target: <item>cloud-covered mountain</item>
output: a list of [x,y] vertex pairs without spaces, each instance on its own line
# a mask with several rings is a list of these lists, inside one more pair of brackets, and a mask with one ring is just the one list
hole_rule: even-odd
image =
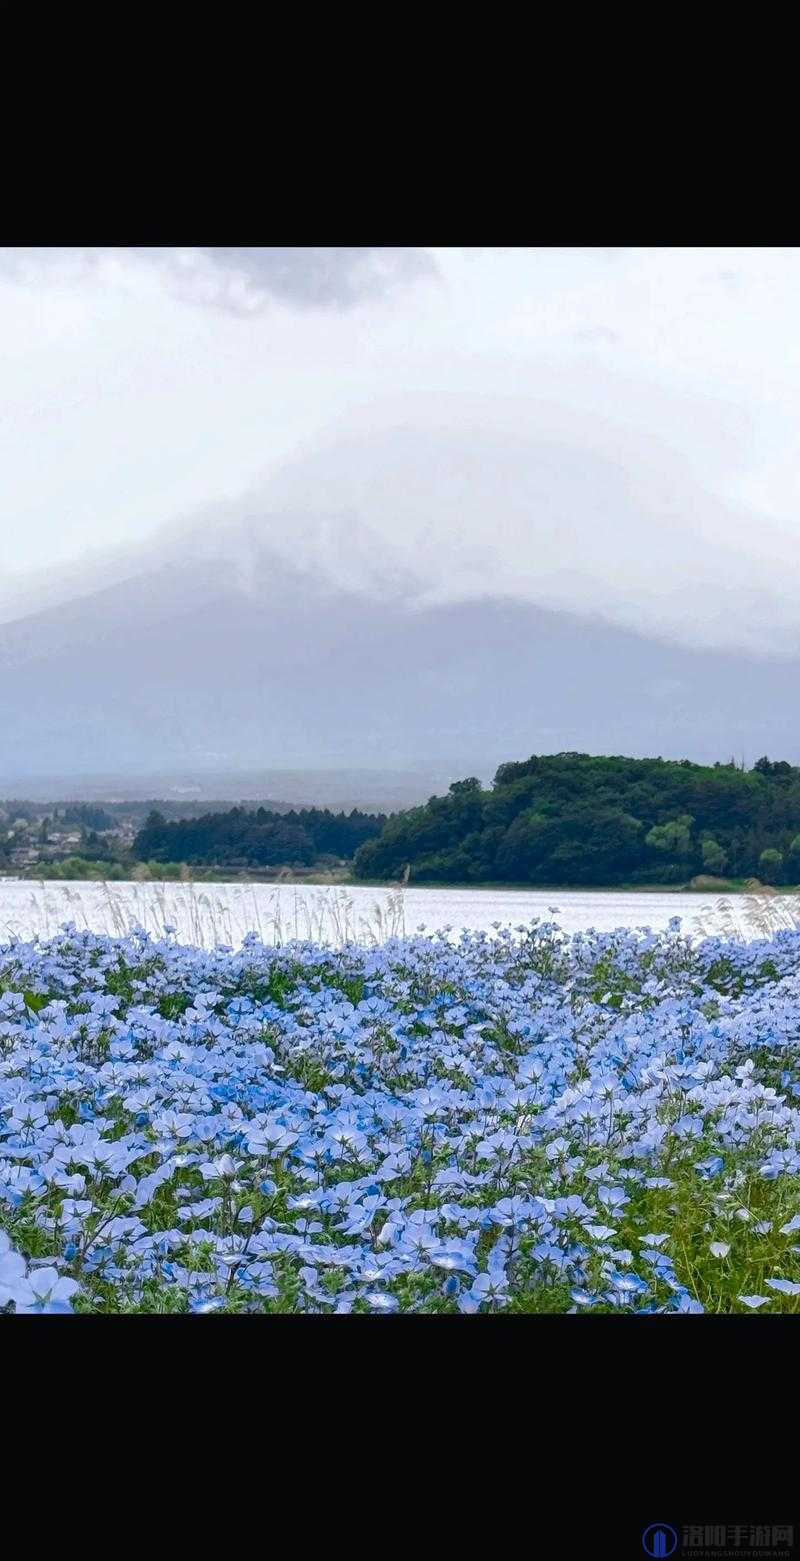
[[[800,737],[794,724],[800,662],[682,647],[584,617],[490,596],[422,606],[413,581],[346,519],[313,523],[292,564],[286,535],[277,551],[251,521],[228,531],[175,533],[160,554],[128,555],[105,584],[0,625],[0,691],[3,713],[0,787],[48,775],[239,775],[261,770],[402,770],[426,765],[432,772],[489,776],[498,762],[539,752],[574,750],[714,760],[762,754],[800,760]],[[337,575],[336,558],[347,549],[348,569]]]

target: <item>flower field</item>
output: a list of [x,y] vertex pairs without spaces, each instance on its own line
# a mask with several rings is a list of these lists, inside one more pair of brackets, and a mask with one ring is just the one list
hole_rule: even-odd
[[188,946],[138,930],[118,938],[65,927],[54,937],[0,947],[0,1310],[10,1313],[605,1313],[796,1312],[800,1307],[800,933],[789,929],[754,941],[628,931],[567,935],[550,921],[510,930],[390,939],[376,947],[268,946],[252,935],[240,950]]

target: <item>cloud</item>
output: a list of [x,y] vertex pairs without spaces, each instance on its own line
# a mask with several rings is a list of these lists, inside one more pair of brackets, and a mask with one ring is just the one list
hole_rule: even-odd
[[0,269],[18,282],[34,284],[49,276],[62,282],[119,281],[121,269],[131,265],[155,272],[170,290],[187,301],[240,314],[256,314],[275,302],[301,309],[344,310],[387,296],[396,288],[439,277],[439,266],[426,250],[413,247],[277,247],[231,246],[167,248],[154,246],[125,248],[33,248],[0,250]]
[[271,296],[300,306],[347,308],[367,300],[384,296],[396,286],[437,276],[439,270],[424,249],[390,247],[254,248],[216,247],[200,251],[222,277],[242,279],[256,295]]
[[306,567],[319,568],[341,588],[381,595],[389,584],[423,607],[493,596],[574,612],[688,646],[746,650],[758,656],[796,655],[800,649],[796,604],[800,589],[800,565],[793,536],[705,488],[675,450],[652,441],[643,448],[622,426],[594,421],[592,431],[561,408],[541,406],[537,426],[518,433],[491,424],[487,409],[482,422],[446,427],[446,406],[439,428],[411,424],[345,432],[309,448],[200,525],[208,546],[231,558],[240,554],[245,574],[265,544]]
[[574,333],[575,340],[586,342],[603,342],[614,344],[620,341],[620,334],[607,327],[600,325],[582,328]]
[[744,279],[740,272],[730,269],[719,269],[706,274],[704,279],[714,283],[718,283],[728,287],[736,287],[740,285]]

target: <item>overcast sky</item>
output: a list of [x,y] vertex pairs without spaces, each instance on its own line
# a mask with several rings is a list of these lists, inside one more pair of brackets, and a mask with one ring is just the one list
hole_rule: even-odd
[[285,518],[335,514],[415,577],[421,598],[434,600],[492,592],[596,612],[688,643],[737,645],[777,653],[800,649],[800,479],[796,427],[800,402],[800,251],[793,249],[435,249],[0,251],[0,593],[43,566],[65,571],[96,550],[154,542],[164,526],[192,519],[209,534],[244,512],[286,539]]

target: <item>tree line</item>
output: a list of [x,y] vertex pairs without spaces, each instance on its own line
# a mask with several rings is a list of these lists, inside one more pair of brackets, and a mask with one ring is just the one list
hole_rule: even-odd
[[334,813],[327,809],[307,808],[278,813],[262,808],[252,809],[236,806],[224,812],[209,813],[196,818],[168,821],[160,811],[152,810],[134,840],[133,854],[137,860],[221,867],[309,866],[321,858],[351,859],[365,842],[379,834],[387,820],[385,814],[368,814],[357,811]]
[[748,771],[732,762],[704,766],[692,762],[561,753],[501,765],[488,789],[473,777],[452,783],[447,795],[431,797],[426,804],[388,817],[381,831],[358,848],[354,872],[360,879],[396,879],[409,867],[411,880],[422,882],[500,882],[557,885],[679,884],[701,874],[732,878],[755,877],[772,884],[800,882],[800,768],[783,761],[760,760]]

